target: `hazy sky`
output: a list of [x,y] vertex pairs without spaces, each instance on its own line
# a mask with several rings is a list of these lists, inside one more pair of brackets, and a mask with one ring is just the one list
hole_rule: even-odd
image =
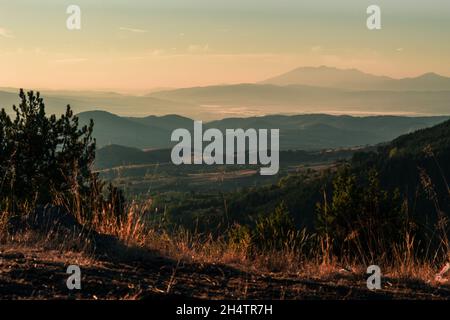
[[[225,83],[254,82],[302,66],[325,65],[356,68],[368,72],[396,77],[412,76],[431,71],[450,76],[450,1],[446,0],[199,0],[18,0],[11,1],[0,0],[0,86],[64,89],[100,89],[143,92],[155,87],[179,87]],[[369,31],[366,27],[366,8],[371,4],[379,4],[382,10],[382,31]],[[80,5],[82,12],[82,30],[70,32],[66,27],[66,8],[72,4]]]

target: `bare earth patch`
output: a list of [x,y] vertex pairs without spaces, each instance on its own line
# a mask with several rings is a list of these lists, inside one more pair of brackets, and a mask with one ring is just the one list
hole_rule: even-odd
[[[183,298],[206,299],[422,299],[450,299],[450,286],[408,279],[383,279],[383,288],[376,292],[366,289],[366,276],[362,274],[346,273],[335,273],[318,278],[244,272],[229,266],[210,264],[186,263],[174,261],[149,251],[125,258],[113,259],[106,257],[89,257],[80,253],[65,252],[17,245],[0,246],[0,299],[160,299]],[[70,264],[80,265],[82,273],[82,290],[69,291],[66,286],[67,275],[66,270]]]

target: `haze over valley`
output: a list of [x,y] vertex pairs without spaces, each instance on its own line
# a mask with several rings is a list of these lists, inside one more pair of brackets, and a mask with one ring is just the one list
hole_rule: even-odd
[[[424,74],[413,78],[395,79],[387,77],[370,75],[354,69],[342,69],[323,66],[319,67],[302,67],[260,82],[228,85],[219,85],[163,90],[137,96],[110,92],[64,91],[41,90],[42,95],[46,97],[47,113],[62,113],[66,104],[70,104],[76,113],[95,110],[107,111],[122,116],[141,116],[175,114],[199,120],[207,121],[233,117],[245,117],[278,114],[325,113],[329,114],[372,115],[386,114],[393,115],[447,115],[450,111],[450,78],[431,73]],[[17,89],[3,88],[0,92],[0,105],[10,110],[10,106],[16,102]]]

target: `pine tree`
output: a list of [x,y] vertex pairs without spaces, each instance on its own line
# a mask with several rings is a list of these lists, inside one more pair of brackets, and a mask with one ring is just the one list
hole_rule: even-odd
[[68,105],[65,114],[58,119],[53,115],[47,117],[44,102],[39,93],[31,91],[26,94],[20,89],[20,104],[13,107],[16,118],[12,119],[3,108],[0,114],[0,166],[3,179],[0,185],[0,193],[1,203],[8,206],[9,210],[14,210],[24,204],[32,205],[47,204],[63,199],[66,205],[83,205],[83,200],[90,192],[91,167],[95,157],[95,141],[92,137],[93,124],[79,128],[78,119]]

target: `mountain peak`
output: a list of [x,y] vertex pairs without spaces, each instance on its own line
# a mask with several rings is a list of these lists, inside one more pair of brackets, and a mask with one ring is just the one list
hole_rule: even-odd
[[436,73],[432,72],[428,72],[423,74],[416,78],[419,79],[437,79],[435,78],[439,79],[444,78],[446,78]]
[[115,118],[119,117],[119,116],[108,111],[102,110],[92,110],[88,111],[84,111],[77,114],[78,117],[84,117],[95,116],[97,117],[102,116],[106,117]]
[[293,72],[299,72],[303,71],[316,72],[336,72],[340,73],[351,72],[365,73],[355,68],[344,69],[326,65],[321,65],[319,66],[304,66],[298,67],[286,73]]
[[368,74],[356,69],[341,69],[324,65],[316,67],[299,67],[291,71],[269,79],[262,82],[266,84],[283,85],[306,85],[322,87],[331,87],[351,89],[368,89],[373,83],[388,80],[391,78],[381,76],[377,76]]
[[395,79],[385,76],[380,76],[367,73],[354,68],[350,69],[341,69],[324,65],[316,67],[300,67],[262,82],[264,84],[271,84],[280,86],[295,85],[306,85],[310,86],[334,88],[349,90],[356,90],[369,91],[373,90],[384,91],[450,91],[450,78],[431,72],[425,73],[417,77],[399,79]]

